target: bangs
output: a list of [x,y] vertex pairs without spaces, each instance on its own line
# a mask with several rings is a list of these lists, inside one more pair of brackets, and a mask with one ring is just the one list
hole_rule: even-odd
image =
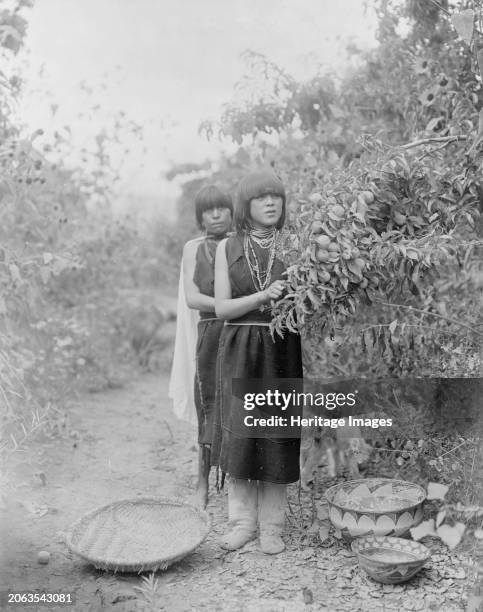
[[198,192],[195,198],[195,206],[196,218],[199,226],[201,227],[203,213],[214,208],[228,208],[233,214],[233,205],[231,196],[219,188],[215,185],[207,185]]
[[282,197],[285,201],[285,190],[281,181],[274,172],[268,171],[259,171],[250,174],[241,181],[239,188],[239,196],[242,201],[249,202],[255,198],[270,194]]
[[252,172],[240,181],[238,188],[235,211],[235,226],[238,232],[247,229],[250,225],[250,203],[252,199],[268,195],[272,195],[282,197],[282,214],[279,221],[276,226],[278,230],[283,226],[285,219],[285,215],[286,193],[282,182],[272,170],[261,170],[263,171]]

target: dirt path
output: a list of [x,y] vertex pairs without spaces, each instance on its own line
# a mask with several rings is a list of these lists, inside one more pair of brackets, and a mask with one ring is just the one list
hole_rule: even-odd
[[[157,590],[136,591],[145,584],[138,575],[115,575],[98,571],[71,554],[63,544],[64,532],[83,513],[113,500],[140,495],[190,496],[194,485],[197,455],[194,430],[174,417],[166,395],[167,377],[148,375],[135,381],[125,388],[83,397],[70,408],[72,432],[66,439],[38,439],[25,462],[19,464],[17,488],[0,515],[2,522],[2,574],[0,588],[18,591],[38,590],[71,592],[76,598],[75,610],[93,612],[101,611],[132,612],[144,610],[183,611],[288,611],[317,610],[344,611],[435,610],[447,612],[463,610],[467,574],[461,557],[451,556],[435,543],[432,564],[405,586],[378,585],[360,573],[351,552],[338,542],[325,548],[318,543],[317,533],[308,533],[310,504],[298,505],[295,486],[290,492],[294,511],[289,517],[286,553],[272,558],[258,552],[256,541],[235,553],[224,553],[217,545],[217,538],[224,529],[226,518],[226,494],[212,494],[208,510],[213,516],[213,532],[196,552],[157,576]],[[38,565],[37,553],[41,550],[50,551],[51,557],[49,565]],[[11,611],[25,609],[18,606],[1,608]],[[150,596],[155,605],[146,603]],[[43,607],[38,610],[63,608]]]

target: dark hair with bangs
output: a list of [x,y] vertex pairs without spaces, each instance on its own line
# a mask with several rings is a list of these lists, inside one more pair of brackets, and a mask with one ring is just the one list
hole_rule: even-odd
[[243,178],[238,185],[237,195],[235,203],[235,212],[234,217],[236,231],[242,231],[250,227],[250,203],[252,199],[270,194],[280,196],[283,203],[281,216],[275,228],[280,229],[284,224],[285,219],[286,195],[284,187],[279,177],[271,170],[262,170],[260,171],[252,172]]
[[231,196],[226,192],[222,190],[214,184],[209,184],[200,189],[195,198],[195,210],[196,220],[199,228],[203,230],[202,219],[203,213],[214,208],[228,208],[233,216],[233,205]]

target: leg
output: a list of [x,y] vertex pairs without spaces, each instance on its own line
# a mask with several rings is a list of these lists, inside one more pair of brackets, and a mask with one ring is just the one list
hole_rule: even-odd
[[263,552],[267,554],[277,554],[281,552],[285,549],[285,545],[281,537],[283,531],[285,519],[286,499],[286,485],[259,481],[259,503],[258,514],[260,530],[260,547]]
[[210,470],[210,456],[211,450],[210,445],[205,444],[201,444],[199,449],[198,466],[198,479],[196,491],[199,505],[202,509],[206,508],[208,501],[208,491],[209,487],[208,483]]
[[256,481],[250,481],[242,479],[236,479],[230,478],[228,486],[228,506],[229,520],[232,525],[232,529],[221,539],[221,547],[227,550],[235,550],[241,547],[256,537],[257,521],[257,501],[258,493]]

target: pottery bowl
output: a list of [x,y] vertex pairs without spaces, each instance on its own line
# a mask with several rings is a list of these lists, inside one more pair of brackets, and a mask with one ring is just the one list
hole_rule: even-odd
[[418,542],[395,537],[383,537],[369,536],[362,538],[358,538],[353,541],[351,547],[357,556],[361,568],[376,581],[387,584],[395,584],[407,581],[415,575],[424,565],[431,555],[430,550]]
[[413,483],[400,480],[380,478],[372,478],[342,482],[329,488],[325,493],[329,510],[329,517],[334,527],[340,531],[345,540],[350,541],[354,538],[370,535],[379,536],[408,536],[410,528],[419,524],[423,517],[423,505],[426,498],[426,492],[422,487]]

